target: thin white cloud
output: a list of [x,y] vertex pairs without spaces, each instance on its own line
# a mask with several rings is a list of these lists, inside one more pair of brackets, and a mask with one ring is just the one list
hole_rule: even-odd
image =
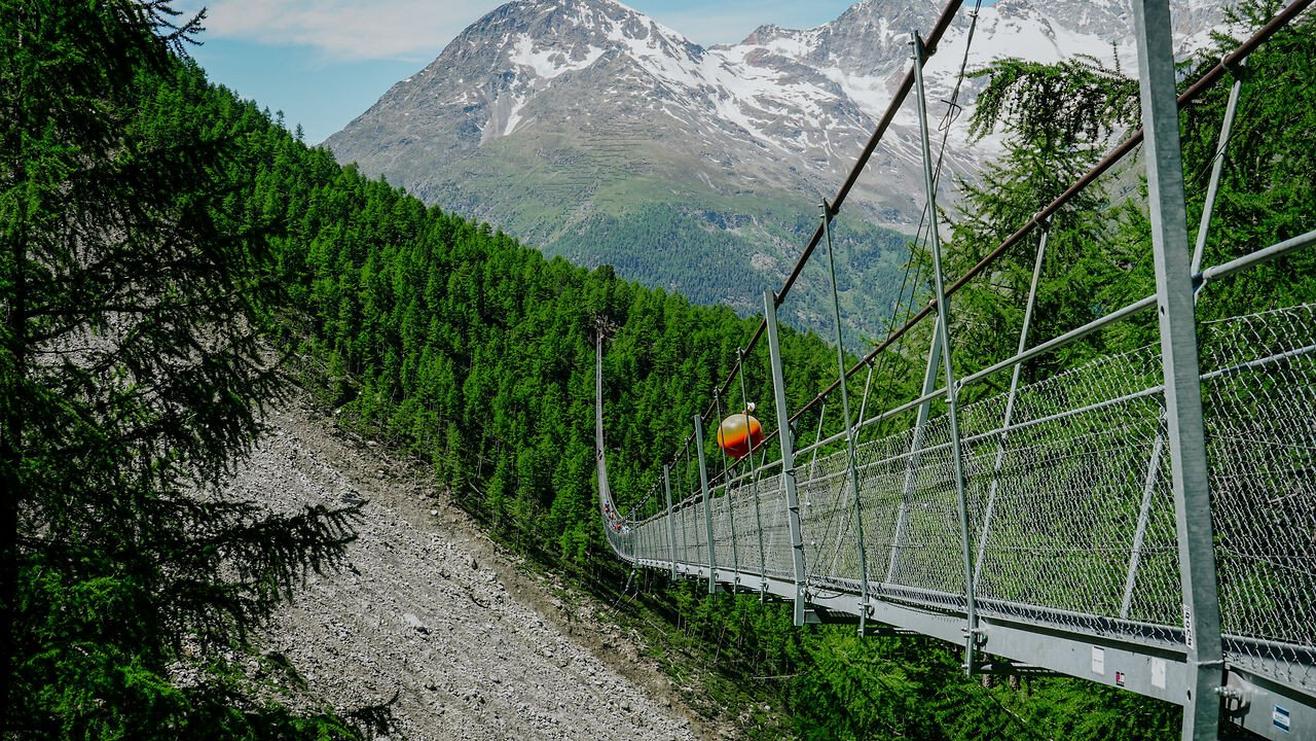
[[213,0],[208,5],[207,34],[218,37],[237,38],[269,44],[310,46],[334,59],[349,60],[380,59],[409,60],[427,60],[433,58],[464,28],[501,3],[496,0]]
[[[347,61],[373,59],[427,61],[435,57],[463,29],[507,0],[212,0],[208,3],[207,34],[223,38],[234,38],[274,45],[297,45],[311,47],[333,59]],[[820,7],[801,6],[799,0],[721,0],[694,7],[679,5],[670,11],[658,3],[630,0],[629,5],[651,13],[662,22],[702,44],[737,42],[760,24],[772,22],[787,26],[808,25],[824,22],[832,17],[818,18]],[[816,0],[822,7],[834,5],[836,14],[846,6],[846,0]],[[184,0],[183,7],[199,7],[204,0]]]

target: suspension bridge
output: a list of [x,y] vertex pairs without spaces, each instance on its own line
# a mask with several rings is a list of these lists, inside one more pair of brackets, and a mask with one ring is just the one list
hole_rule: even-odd
[[[1312,3],[1295,0],[1187,89],[1177,94],[1167,0],[1133,0],[1143,126],[962,276],[944,275],[937,218],[937,176],[922,69],[961,7],[952,0],[926,36],[911,32],[911,65],[883,117],[781,289],[764,295],[764,316],[704,414],[695,416],[685,450],[662,468],[659,511],[648,518],[627,517],[612,498],[605,454],[602,332],[598,341],[596,440],[600,508],[610,545],[630,565],[707,582],[708,589],[746,592],[791,602],[795,623],[853,622],[863,634],[920,634],[963,645],[965,672],[992,674],[1056,673],[1086,679],[1181,705],[1184,738],[1211,739],[1233,724],[1270,739],[1316,737],[1316,305],[1286,305],[1210,321],[1198,321],[1195,302],[1227,279],[1316,244],[1316,231],[1255,249],[1227,262],[1204,266],[1204,251],[1247,58]],[[920,125],[933,297],[856,364],[847,366],[836,303],[837,378],[807,404],[790,410],[777,327],[779,308],[811,257],[823,247],[835,292],[831,223],[910,94]],[[1030,334],[1052,216],[1140,147],[1147,180],[1156,292],[1042,341]],[[1031,247],[1035,269],[1011,356],[968,373],[955,353],[952,296],[971,281],[985,279],[1003,254]],[[746,361],[765,338],[773,395],[765,404],[777,429],[745,459],[718,473],[705,453],[706,423],[744,397]],[[1179,136],[1179,109],[1230,77],[1233,81],[1196,239],[1189,239]],[[1091,335],[1155,311],[1160,341],[1024,382],[1024,368]],[[874,361],[921,328],[929,344],[920,394],[912,399],[870,399]],[[854,416],[848,382],[866,367],[870,374]],[[840,414],[840,432],[822,434],[827,404]],[[975,388],[1006,389],[962,404],[960,396]],[[817,414],[816,433],[804,425],[806,414]]]

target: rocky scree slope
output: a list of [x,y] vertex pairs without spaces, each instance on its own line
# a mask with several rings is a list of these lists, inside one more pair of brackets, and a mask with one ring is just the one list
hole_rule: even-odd
[[431,487],[424,472],[409,464],[390,460],[377,447],[335,430],[333,420],[304,402],[292,402],[271,417],[272,431],[227,486],[233,496],[267,502],[276,510],[291,511],[306,505],[338,506],[365,501],[358,539],[349,550],[350,567],[341,573],[312,577],[290,606],[274,619],[264,640],[267,654],[284,656],[306,682],[308,693],[345,710],[397,698],[393,708],[402,737],[418,739],[680,739],[717,734],[694,718],[658,668],[640,657],[636,647],[618,629],[595,618],[600,606],[578,596],[564,603],[562,587],[530,574],[492,544],[465,515]]

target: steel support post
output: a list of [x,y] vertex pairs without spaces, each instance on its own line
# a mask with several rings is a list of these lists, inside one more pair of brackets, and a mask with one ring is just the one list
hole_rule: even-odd
[[1212,170],[1196,236],[1190,270],[1194,275],[1200,271],[1214,207],[1225,160],[1225,156],[1235,118],[1243,80],[1241,66],[1246,64],[1246,58],[1235,72],[1235,80],[1230,92],[1218,140],[1217,151]]
[[837,283],[834,253],[830,225],[833,215],[829,204],[824,200],[821,205],[823,225],[832,287],[835,329],[836,350],[839,378],[839,389],[846,435],[847,451],[847,475],[852,497],[852,515],[854,519],[860,583],[861,609],[858,629],[861,636],[866,633],[868,612],[870,608],[870,582],[868,576],[857,468],[857,456],[848,398],[847,370],[839,304],[839,287]]
[[1203,423],[1193,287],[1187,233],[1169,0],[1133,0],[1139,66],[1141,107],[1144,131],[1161,348],[1165,387],[1165,403],[1183,602],[1183,617],[1188,677],[1183,724],[1183,738],[1210,739],[1217,738],[1221,706],[1217,689],[1223,685],[1223,663],[1204,427]]
[[670,566],[670,575],[673,580],[677,579],[676,556],[677,552],[676,545],[675,527],[670,479],[670,465],[663,465],[663,481],[667,514],[666,518],[668,533],[668,542]]
[[[901,499],[891,544],[886,584],[894,583],[899,566],[901,544],[904,540],[910,501],[917,487],[919,452],[922,446],[925,428],[930,415],[931,397],[918,406]],[[941,346],[941,324],[939,319],[934,321],[934,328],[920,397],[929,397],[936,388]]]
[[[980,576],[998,491],[1000,474],[1003,467],[1007,449],[1008,430],[1012,422],[1019,383],[1023,366],[1023,362],[1014,364],[1003,419],[1001,436],[995,461],[975,560],[974,582],[977,586]],[[1035,258],[1016,355],[1021,354],[1026,350],[1040,277],[1044,263],[1050,228],[1050,223],[1046,221],[1043,225]]]
[[707,557],[709,569],[708,584],[708,594],[716,593],[717,564],[716,560],[711,506],[703,438],[703,420],[702,415],[696,414],[694,418],[695,436],[695,442],[698,459],[698,468],[701,488],[707,545]]
[[[766,596],[766,569],[763,524],[759,494],[757,486],[759,477],[753,464],[753,448],[749,454],[751,469],[751,495],[753,499],[755,516],[759,557],[759,575],[764,578],[760,580],[760,595],[762,599]],[[743,349],[738,349],[738,362],[741,369],[740,378],[740,385],[742,397],[742,404],[748,418],[749,412],[749,406],[745,378],[745,357]],[[763,455],[766,456],[766,447]],[[765,456],[762,461],[767,461]]]
[[799,502],[796,487],[796,471],[793,455],[793,443],[787,406],[781,354],[778,338],[775,297],[771,291],[765,291],[764,298],[765,322],[769,345],[770,362],[782,462],[782,482],[785,492],[788,528],[791,541],[795,593],[794,597],[793,618],[794,626],[804,625],[805,609],[805,563]]
[[958,498],[967,622],[965,650],[965,673],[973,673],[975,664],[975,653],[978,630],[973,580],[973,573],[963,455],[958,425],[957,395],[958,391],[954,376],[941,254],[941,247],[937,222],[936,198],[923,71],[925,52],[921,38],[916,31],[912,35],[916,92],[916,105],[920,126],[920,141],[922,149],[924,178],[929,218],[929,240],[932,252],[938,320],[941,327],[941,350],[946,386],[955,483]]
[[[680,558],[683,562],[690,563],[690,523],[687,523],[690,507],[684,507],[680,513]],[[686,465],[686,471],[691,470],[687,468],[690,464],[687,458]],[[682,476],[682,480],[686,480],[686,476]]]

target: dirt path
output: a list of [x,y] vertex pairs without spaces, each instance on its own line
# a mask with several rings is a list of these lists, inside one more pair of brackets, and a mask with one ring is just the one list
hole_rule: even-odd
[[597,605],[564,606],[545,579],[529,575],[484,537],[466,515],[448,504],[414,467],[389,461],[373,445],[356,443],[336,432],[331,420],[299,401],[272,416],[273,432],[231,484],[242,496],[267,501],[282,509],[367,500],[357,542],[350,549],[351,568],[339,574],[314,577],[272,624],[266,645],[288,657],[316,695],[342,709],[385,701],[397,694],[394,710],[401,732],[415,739],[682,739],[705,735],[655,666],[647,663],[616,629],[591,620]]

